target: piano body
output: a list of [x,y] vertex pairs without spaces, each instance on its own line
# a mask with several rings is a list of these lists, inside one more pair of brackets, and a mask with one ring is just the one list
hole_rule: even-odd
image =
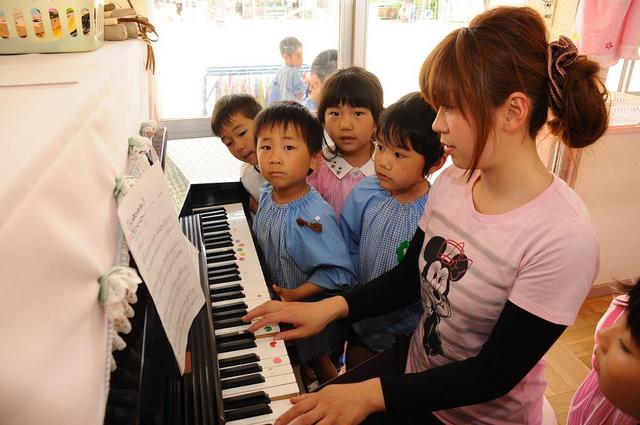
[[[132,321],[134,331],[124,337],[128,347],[114,355],[119,368],[113,373],[105,420],[105,424],[171,424],[252,425],[269,424],[290,407],[289,398],[301,392],[301,380],[294,370],[296,362],[295,353],[288,351],[282,341],[273,341],[271,336],[280,330],[277,326],[269,326],[253,334],[246,332],[248,325],[239,320],[248,310],[269,299],[271,295],[263,276],[260,253],[252,234],[247,194],[239,181],[239,167],[220,166],[217,170],[228,170],[215,178],[213,183],[191,185],[180,214],[180,223],[187,238],[199,249],[201,282],[207,303],[197,315],[190,329],[187,358],[187,371],[180,377],[172,352],[145,286],[139,286],[139,301],[134,307],[136,314]],[[222,163],[235,161],[220,143],[214,158]],[[170,158],[173,147],[187,147],[188,141],[172,141],[167,151]],[[175,152],[177,164],[181,155]],[[209,137],[205,143],[214,144]]]

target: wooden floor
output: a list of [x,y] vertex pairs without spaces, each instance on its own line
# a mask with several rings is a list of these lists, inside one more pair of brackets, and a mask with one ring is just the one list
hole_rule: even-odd
[[565,424],[568,410],[573,394],[591,369],[591,359],[594,341],[593,337],[596,324],[608,307],[612,297],[608,295],[606,296],[587,299],[580,310],[575,324],[567,329],[546,355],[547,365],[546,377],[548,382],[548,386],[545,395],[553,408],[559,424]]

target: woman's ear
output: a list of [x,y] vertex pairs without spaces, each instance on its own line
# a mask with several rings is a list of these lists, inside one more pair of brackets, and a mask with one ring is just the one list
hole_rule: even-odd
[[508,96],[503,104],[499,109],[499,119],[501,116],[505,131],[511,132],[515,130],[519,130],[522,126],[528,124],[529,112],[531,107],[529,97],[521,92],[515,92]]

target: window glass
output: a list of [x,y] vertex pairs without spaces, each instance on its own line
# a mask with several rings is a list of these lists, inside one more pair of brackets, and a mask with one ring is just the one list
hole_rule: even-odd
[[385,105],[389,105],[406,93],[419,90],[418,77],[421,65],[432,49],[452,30],[467,25],[471,18],[483,11],[485,7],[495,6],[499,4],[524,5],[526,1],[450,0],[434,0],[388,1],[380,0],[378,1],[369,1],[366,55],[366,67],[380,78],[383,86]]
[[300,40],[303,46],[303,74],[318,53],[326,49],[338,49],[339,23],[339,0],[265,1],[261,0],[156,0],[154,5],[153,20],[161,39],[154,46],[156,57],[157,97],[159,116],[163,119],[209,116],[215,101],[218,97],[232,91],[242,91],[252,93],[262,101],[268,93],[275,73],[285,64],[279,50],[279,43],[284,37],[293,36]]

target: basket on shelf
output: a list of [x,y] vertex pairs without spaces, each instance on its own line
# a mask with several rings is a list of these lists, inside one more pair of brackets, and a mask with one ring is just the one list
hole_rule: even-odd
[[104,0],[3,0],[0,4],[0,54],[29,53],[45,53],[87,51],[97,49],[103,42],[104,20]]

